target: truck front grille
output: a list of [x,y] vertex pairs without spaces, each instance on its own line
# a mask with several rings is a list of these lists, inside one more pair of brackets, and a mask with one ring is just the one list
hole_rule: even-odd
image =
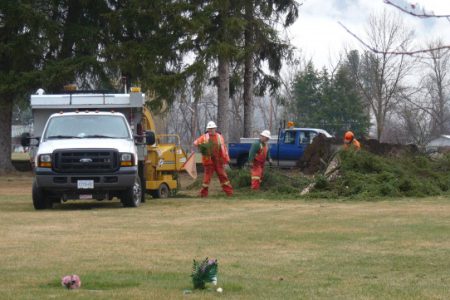
[[58,150],[54,152],[53,157],[54,166],[53,168],[55,172],[68,173],[91,173],[112,172],[117,170],[119,166],[118,159],[118,152],[115,150],[107,149],[95,150],[83,149],[81,150]]

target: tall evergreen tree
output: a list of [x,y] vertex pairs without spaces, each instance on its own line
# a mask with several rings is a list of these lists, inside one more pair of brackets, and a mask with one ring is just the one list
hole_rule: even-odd
[[42,56],[45,46],[40,36],[45,17],[42,13],[42,7],[40,1],[26,1],[4,0],[0,2],[0,154],[0,173],[14,170],[11,161],[11,121],[13,102],[18,99],[25,97],[30,88],[38,87],[39,75],[36,71],[36,67],[42,64]]
[[155,92],[155,97],[159,106],[163,100],[170,103],[173,99],[174,91],[184,83],[185,75],[189,70],[182,66],[184,54],[191,49],[192,45],[190,35],[190,18],[188,9],[190,5],[187,1],[143,0],[125,0],[121,1],[112,1],[111,11],[107,16],[109,27],[108,35],[111,42],[106,45],[105,54],[109,67],[119,76],[124,76],[129,84],[139,84],[143,89]]
[[42,86],[46,92],[59,92],[66,83],[74,83],[83,88],[111,88],[115,80],[126,74],[132,83],[138,83],[145,89],[155,90],[160,99],[171,100],[171,91],[183,82],[184,73],[189,72],[181,67],[182,57],[192,46],[188,28],[190,15],[186,13],[187,1],[148,0],[144,1],[130,0],[119,1],[95,0],[89,1],[67,0],[39,0],[35,1],[23,0],[17,1],[5,0],[0,2],[0,148],[3,154],[0,158],[0,170],[11,170],[10,153],[11,114],[12,102],[22,98],[28,98],[30,93]]
[[65,84],[71,83],[75,83],[81,88],[87,89],[106,88],[111,88],[111,79],[109,75],[103,55],[103,50],[108,42],[106,33],[108,25],[105,15],[110,11],[107,1],[101,0],[86,1],[70,0],[63,1],[49,1],[52,10],[47,14],[47,18],[53,22],[53,26],[47,31],[47,35],[50,51],[46,55],[46,65],[43,72],[46,76],[45,84],[49,92],[60,92]]
[[301,73],[296,76],[293,85],[294,94],[296,98],[294,102],[290,104],[289,110],[291,111],[293,119],[298,124],[304,126],[310,126],[317,121],[316,118],[316,113],[320,107],[323,107],[321,102],[322,100],[321,79],[312,62],[309,62]]
[[370,124],[370,118],[364,106],[364,102],[358,90],[356,82],[352,80],[351,73],[345,65],[341,65],[338,69],[332,81],[332,87],[329,93],[325,93],[331,98],[331,110],[329,113],[329,119],[331,124],[326,129],[339,137],[342,137],[345,131],[351,130],[359,136],[367,134]]
[[196,60],[194,64],[196,70],[200,70],[202,73],[196,75],[203,76],[209,65],[217,64],[217,78],[214,80],[218,88],[217,125],[226,139],[228,138],[228,123],[230,88],[230,64],[240,51],[238,42],[244,27],[243,21],[240,17],[239,9],[241,5],[240,1],[236,0],[191,0],[191,8],[192,30],[194,50],[196,56]]
[[316,71],[311,61],[306,67],[296,78],[293,86],[296,99],[292,104],[291,108],[294,118],[299,126],[306,127],[320,127],[339,137],[347,130],[352,130],[358,135],[366,134],[369,127],[369,119],[368,114],[364,111],[363,101],[357,90],[356,82],[353,81],[347,66],[343,65],[340,66],[332,78],[325,68],[321,73]]
[[294,0],[272,0],[268,1],[258,0],[245,0],[243,3],[245,25],[244,36],[244,84],[243,88],[244,108],[244,128],[243,133],[244,137],[250,137],[252,131],[254,82],[258,79],[259,94],[261,94],[269,87],[276,88],[279,83],[276,76],[271,76],[267,74],[262,70],[261,66],[263,62],[268,62],[268,66],[270,71],[278,75],[282,65],[282,59],[285,58],[290,48],[288,43],[282,41],[279,36],[279,32],[275,28],[275,24],[282,20],[281,24],[285,27],[292,25],[298,17],[298,2]]

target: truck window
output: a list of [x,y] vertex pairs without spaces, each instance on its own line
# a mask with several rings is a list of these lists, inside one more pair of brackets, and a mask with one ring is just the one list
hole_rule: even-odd
[[303,144],[311,144],[313,140],[317,135],[317,133],[312,131],[301,131],[300,134],[300,143]]
[[295,140],[296,132],[294,131],[286,131],[285,133],[284,140],[284,144],[295,144]]
[[115,138],[126,139],[130,138],[128,127],[124,118],[120,116],[100,115],[70,115],[58,117],[54,117],[50,119],[43,139],[62,138]]

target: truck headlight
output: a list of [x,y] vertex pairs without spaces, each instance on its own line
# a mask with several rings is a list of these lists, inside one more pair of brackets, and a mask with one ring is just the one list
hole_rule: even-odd
[[120,156],[120,166],[124,166],[126,167],[130,166],[134,166],[134,159],[133,154],[129,153],[121,153]]
[[51,154],[40,154],[38,158],[38,166],[40,167],[47,168],[51,168],[52,166],[52,158]]

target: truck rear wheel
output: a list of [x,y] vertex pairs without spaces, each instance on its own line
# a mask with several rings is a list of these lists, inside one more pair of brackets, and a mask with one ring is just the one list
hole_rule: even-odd
[[164,183],[162,183],[157,190],[152,191],[151,193],[153,198],[168,198],[169,196],[170,191],[168,185]]
[[45,193],[42,189],[37,186],[36,180],[33,181],[32,190],[32,195],[33,205],[36,210],[39,210],[52,208],[53,204],[54,203],[50,200],[52,199],[47,198]]
[[136,176],[135,182],[134,185],[125,191],[123,193],[121,197],[121,201],[124,207],[137,207],[140,205],[142,197],[142,192],[143,194],[141,180],[139,176]]

